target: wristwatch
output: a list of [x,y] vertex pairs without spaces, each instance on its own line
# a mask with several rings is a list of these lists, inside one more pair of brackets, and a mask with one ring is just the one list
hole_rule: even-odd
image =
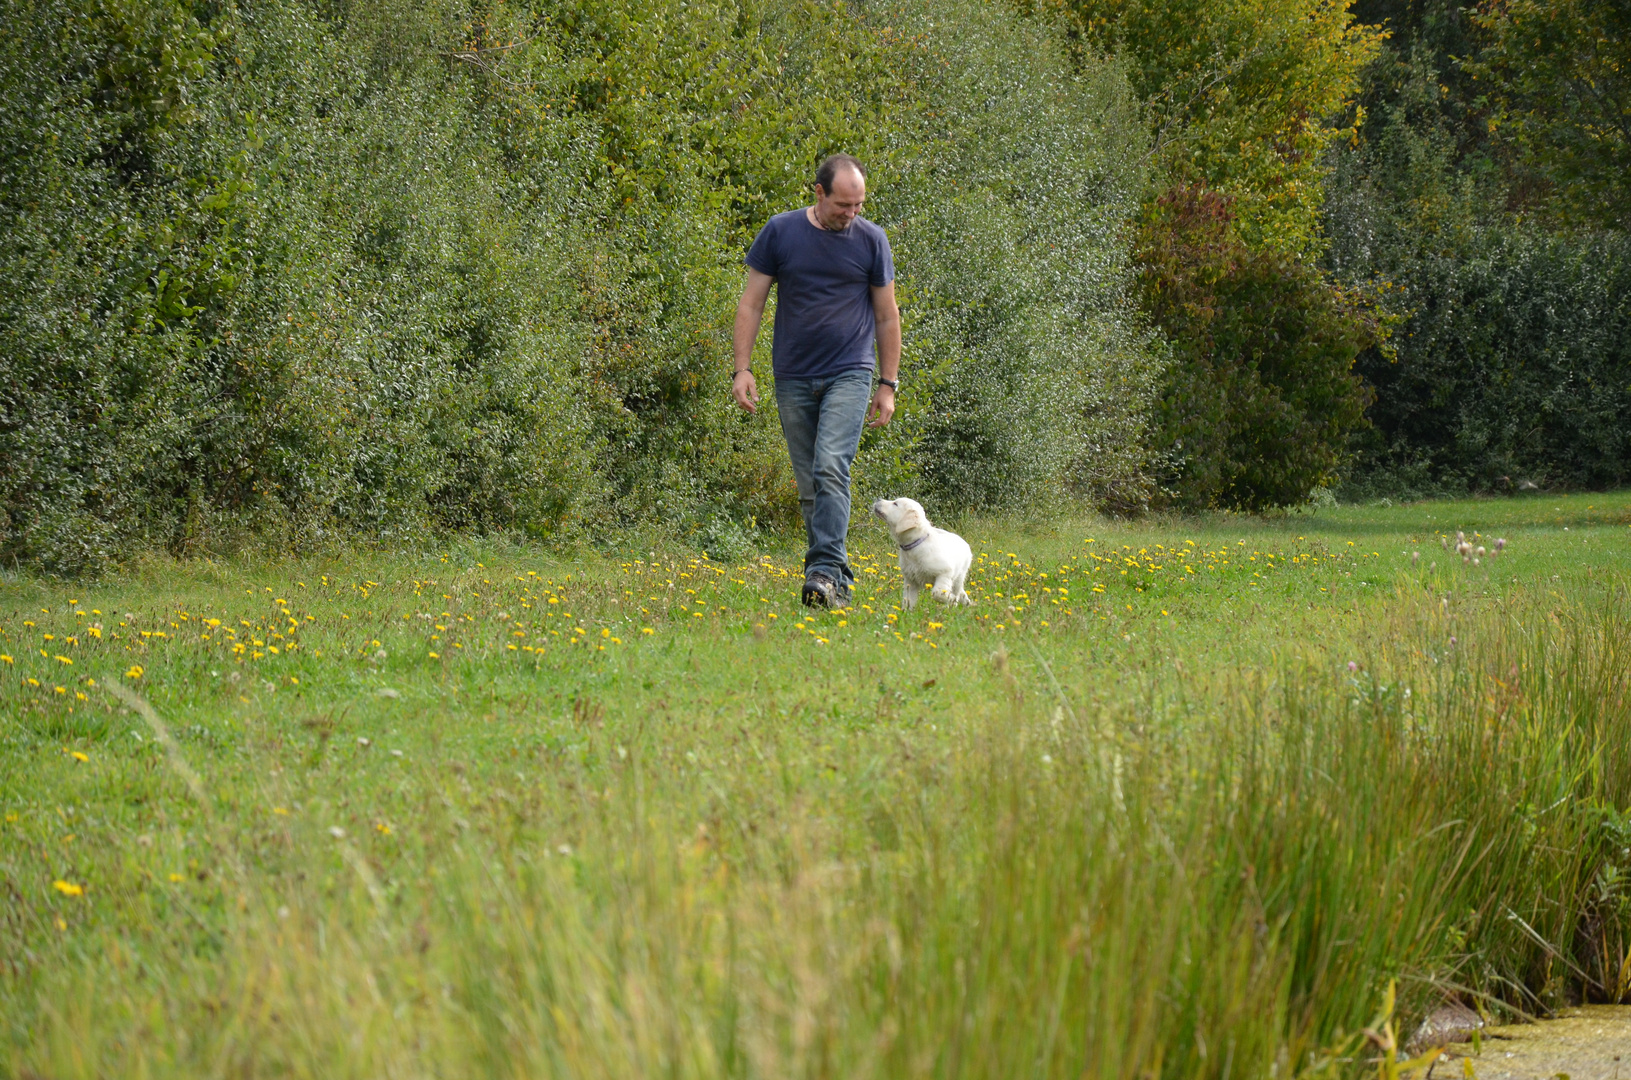
[[884,379],[880,377],[878,381],[880,385],[886,385],[898,393],[899,380],[897,375],[897,380]]

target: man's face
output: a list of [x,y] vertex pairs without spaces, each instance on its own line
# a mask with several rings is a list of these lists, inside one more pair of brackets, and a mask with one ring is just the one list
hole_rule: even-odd
[[858,172],[850,168],[837,170],[833,178],[831,192],[826,192],[817,184],[816,189],[817,199],[814,209],[815,216],[822,227],[833,232],[846,228],[862,209],[866,196],[864,180]]

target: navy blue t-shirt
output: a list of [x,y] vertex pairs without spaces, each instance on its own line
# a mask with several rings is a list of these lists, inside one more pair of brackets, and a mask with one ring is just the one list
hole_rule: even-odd
[[821,229],[810,222],[803,208],[773,216],[759,233],[746,256],[746,265],[777,279],[778,299],[773,332],[772,367],[777,378],[818,378],[858,369],[873,369],[875,321],[870,289],[888,284],[895,277],[891,251],[884,229],[857,216],[841,233]]

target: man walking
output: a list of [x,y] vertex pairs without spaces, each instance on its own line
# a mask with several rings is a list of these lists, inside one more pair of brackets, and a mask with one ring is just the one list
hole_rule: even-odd
[[[847,153],[827,157],[815,174],[813,206],[771,217],[747,252],[748,280],[734,319],[732,392],[742,409],[754,413],[759,399],[750,357],[772,283],[779,287],[772,350],[777,409],[795,475],[808,539],[802,600],[810,606],[847,607],[855,580],[844,548],[850,513],[850,472],[864,424],[887,425],[894,412],[901,344],[892,255],[884,229],[858,216],[866,197],[862,164]],[[875,341],[879,381],[872,392]]]

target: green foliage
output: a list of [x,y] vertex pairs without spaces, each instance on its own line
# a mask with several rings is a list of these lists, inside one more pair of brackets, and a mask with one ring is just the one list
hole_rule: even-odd
[[1040,0],[1037,7],[1064,12],[1090,49],[1114,51],[1127,57],[1136,91],[1147,103],[1157,127],[1159,155],[1167,180],[1202,184],[1234,198],[1242,238],[1250,245],[1306,256],[1318,248],[1324,148],[1352,133],[1356,118],[1339,119],[1359,88],[1360,72],[1377,51],[1381,39],[1376,28],[1355,21],[1345,0]]
[[1169,496],[1181,507],[1257,510],[1303,503],[1314,488],[1331,481],[1343,459],[1348,434],[1360,425],[1370,393],[1352,371],[1354,358],[1377,338],[1377,327],[1359,299],[1335,287],[1314,267],[1279,253],[1254,250],[1238,237],[1230,199],[1205,189],[1180,187],[1162,196],[1142,233],[1140,244],[1145,304],[1167,336],[1175,354],[1159,409],[1158,449],[1167,456]]
[[1574,488],[1602,488],[1624,483],[1631,474],[1631,287],[1631,242],[1617,235],[1583,239],[1552,237],[1528,229],[1482,228],[1449,252],[1415,249],[1401,255],[1393,271],[1400,286],[1395,304],[1407,313],[1398,333],[1395,358],[1368,352],[1357,368],[1376,389],[1376,402],[1368,414],[1375,428],[1358,439],[1356,493],[1417,494],[1437,491],[1510,490],[1523,483]]
[[1466,65],[1490,103],[1490,129],[1513,148],[1528,182],[1543,186],[1545,201],[1537,210],[1577,228],[1631,228],[1631,9],[1621,0],[1485,0],[1474,16],[1484,47]]
[[1339,279],[1373,289],[1398,325],[1389,356],[1376,349],[1361,355],[1357,369],[1377,391],[1348,490],[1355,497],[1507,489],[1523,482],[1592,488],[1622,481],[1631,429],[1627,394],[1629,249],[1623,234],[1591,230],[1553,234],[1517,216],[1555,220],[1532,173],[1514,169],[1508,143],[1490,135],[1472,80],[1451,58],[1477,49],[1478,25],[1430,4],[1425,12],[1398,12],[1398,36],[1366,76],[1368,119],[1359,139],[1336,155],[1327,205],[1329,267]]
[[[792,520],[797,505],[773,415],[739,416],[722,383],[742,250],[767,215],[803,202],[815,161],[841,147],[870,162],[878,219],[902,235],[902,294],[910,298],[903,425],[870,440],[858,471],[869,486],[913,486],[949,505],[992,504],[1077,476],[1094,492],[1137,477],[1152,359],[1117,311],[1127,279],[1120,226],[1139,183],[1141,130],[1116,71],[1103,65],[1074,77],[1042,33],[1002,9],[839,8],[805,3],[412,4],[383,0],[336,6],[285,0],[244,8],[145,1],[4,0],[0,104],[0,285],[0,487],[5,557],[72,574],[151,543],[182,551],[233,543],[247,535],[298,546],[355,536],[398,542],[458,529],[590,536],[653,517],[678,530]],[[991,415],[992,400],[952,389],[1014,365],[1028,345],[1058,345],[1004,406],[1029,418],[1026,438],[956,446],[934,436],[955,418]],[[968,240],[933,221],[942,197],[989,250],[982,289],[1024,298],[973,313],[959,268]],[[1023,71],[1031,85],[999,123],[982,102]],[[1038,140],[1017,121],[1022,105],[1053,117]],[[973,131],[996,144],[964,152]],[[1006,154],[1014,168],[981,172]]]
[[[891,170],[875,211],[890,228],[902,277],[908,378],[919,380],[927,394],[917,397],[909,381],[901,433],[916,437],[909,456],[930,505],[987,510],[1057,504],[1069,493],[1084,494],[1099,505],[1133,507],[1145,500],[1146,424],[1161,368],[1134,311],[1126,234],[1143,186],[1147,138],[1119,67],[1096,63],[1072,70],[1062,44],[1047,27],[1019,21],[1000,7],[907,6],[892,16],[902,31],[934,45],[913,52],[909,76],[933,107],[892,118]],[[932,32],[949,24],[956,33]]]

